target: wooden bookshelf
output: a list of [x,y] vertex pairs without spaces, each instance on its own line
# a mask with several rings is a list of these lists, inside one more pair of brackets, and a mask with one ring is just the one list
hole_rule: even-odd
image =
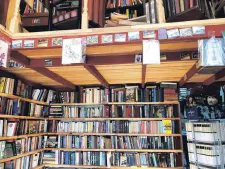
[[168,120],[180,120],[180,118],[105,118],[97,117],[95,118],[48,118],[48,120],[60,120],[64,121],[62,120],[69,121],[103,121],[110,120],[119,121],[123,120],[134,121],[142,120],[149,121],[153,121]]
[[7,119],[5,118],[10,119],[21,119],[36,120],[47,120],[47,118],[42,117],[28,116],[24,116],[10,115],[0,114],[0,118],[4,118]]
[[1,159],[0,158],[0,163],[2,163],[13,160],[23,157],[31,155],[36,153],[40,153],[40,152],[44,151],[44,149],[40,149],[38,150],[37,150],[29,152],[15,156],[9,158]]
[[39,101],[26,98],[23,98],[15,95],[3,93],[0,93],[0,96],[3,97],[9,98],[12,99],[18,99],[22,101],[33,103],[41,105],[49,105],[49,103],[45,102],[43,102]]
[[[132,168],[137,169],[141,167],[134,167],[136,166],[128,167],[112,166],[109,167],[105,166],[83,166],[67,165],[60,165],[48,164],[44,164],[45,167],[65,168],[90,168],[105,169],[109,168],[114,169],[130,169]],[[143,168],[152,169],[183,169],[183,167],[177,167],[169,168],[171,167],[166,168],[160,167],[145,167]]]
[[179,102],[177,101],[167,101],[163,102],[110,102],[106,104],[113,105],[158,105],[173,104],[179,104]]
[[48,133],[48,135],[74,135],[84,136],[88,135],[93,136],[153,136],[151,137],[158,136],[165,136],[180,137],[183,135],[179,134],[143,134],[127,133],[76,133],[66,132],[64,133]]
[[184,151],[182,150],[174,150],[158,149],[88,149],[66,148],[45,148],[45,150],[54,150],[71,151],[85,151],[83,152],[87,151],[100,152],[141,152],[158,153],[181,153]]
[[0,137],[1,142],[3,140],[11,140],[25,138],[31,137],[44,136],[48,134],[46,133],[38,133],[36,134],[29,134],[25,135],[13,136],[6,136]]

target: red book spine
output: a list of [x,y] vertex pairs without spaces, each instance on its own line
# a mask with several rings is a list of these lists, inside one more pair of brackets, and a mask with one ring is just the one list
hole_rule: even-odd
[[176,14],[180,13],[181,12],[180,7],[180,0],[175,0]]
[[190,8],[193,8],[194,4],[193,5],[193,0],[190,0]]
[[190,7],[190,0],[184,0],[184,4],[185,10],[189,9]]

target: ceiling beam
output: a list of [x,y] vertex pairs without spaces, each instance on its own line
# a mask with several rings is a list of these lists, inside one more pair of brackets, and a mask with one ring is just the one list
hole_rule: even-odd
[[179,83],[179,86],[183,86],[189,79],[192,79],[190,78],[202,68],[199,66],[198,67],[198,63],[195,63],[185,74],[181,79]]
[[207,79],[202,83],[205,85],[210,85],[215,82],[219,80],[220,79],[224,78],[225,76],[225,68],[221,70],[212,76]]
[[89,72],[90,73],[97,79],[99,80],[99,81],[104,87],[108,88],[109,86],[109,84],[106,80],[95,67],[96,66],[90,65],[84,65],[84,69],[85,67]]
[[75,85],[62,77],[46,68],[34,68],[32,69],[39,73],[59,83],[72,89],[75,89]]
[[11,51],[11,54],[10,55],[12,60],[13,60],[25,66],[25,67],[29,67],[31,60],[27,57],[17,51]]
[[142,64],[142,88],[146,87],[145,86],[146,72],[146,66],[147,68],[146,64]]
[[[53,72],[46,68],[30,68],[33,70],[53,80],[63,85],[64,85],[69,88],[74,89],[75,87],[75,85],[67,80],[63,78],[57,74]],[[11,59],[14,60],[19,63],[25,66],[26,67],[30,67],[31,61],[29,58],[20,53],[16,51],[12,51],[12,55]]]

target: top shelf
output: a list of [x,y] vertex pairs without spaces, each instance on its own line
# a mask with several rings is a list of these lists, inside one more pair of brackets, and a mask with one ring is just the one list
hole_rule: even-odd
[[179,102],[177,101],[173,101],[157,102],[113,102],[97,103],[62,103],[50,104],[46,102],[43,102],[35,100],[24,98],[17,96],[9,94],[4,93],[0,93],[0,97],[6,97],[12,99],[19,99],[26,102],[35,103],[40,105],[44,105],[59,106],[94,106],[111,105],[155,105],[172,104],[179,104]]
[[12,99],[18,99],[22,101],[33,103],[41,105],[49,105],[49,103],[45,102],[43,102],[39,101],[26,98],[24,98],[17,96],[9,94],[4,93],[0,93],[0,96],[3,97],[4,97]]

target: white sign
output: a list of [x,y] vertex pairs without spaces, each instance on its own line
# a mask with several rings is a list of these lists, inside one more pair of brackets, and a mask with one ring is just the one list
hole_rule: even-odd
[[62,56],[62,64],[82,63],[84,63],[86,62],[86,38],[76,38],[72,39],[63,39]]
[[8,43],[1,40],[0,41],[0,66],[7,67],[8,60],[8,56],[9,44]]
[[160,64],[160,45],[158,40],[143,40],[143,64]]

